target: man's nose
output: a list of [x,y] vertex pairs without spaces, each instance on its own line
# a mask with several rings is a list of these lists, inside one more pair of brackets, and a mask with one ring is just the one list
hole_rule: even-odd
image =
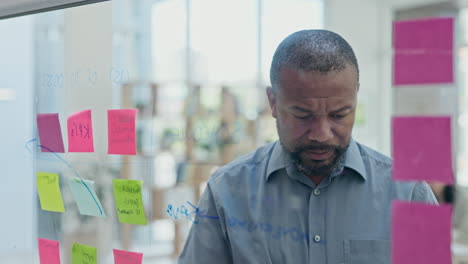
[[310,124],[309,127],[307,137],[308,135],[308,140],[312,141],[325,142],[329,141],[333,136],[331,125],[327,117],[325,116],[320,116],[313,119]]

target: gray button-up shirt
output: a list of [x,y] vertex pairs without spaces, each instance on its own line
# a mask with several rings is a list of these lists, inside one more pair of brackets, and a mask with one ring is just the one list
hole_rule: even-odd
[[278,142],[267,145],[217,170],[210,179],[198,206],[199,211],[192,226],[183,251],[179,260],[180,264],[190,263],[217,264],[230,263],[291,264],[363,264],[390,263],[391,206],[392,200],[422,201],[436,204],[436,200],[427,183],[403,182],[394,182],[391,178],[391,159],[352,140],[344,155],[344,167],[325,179],[317,186],[307,177],[295,168]]

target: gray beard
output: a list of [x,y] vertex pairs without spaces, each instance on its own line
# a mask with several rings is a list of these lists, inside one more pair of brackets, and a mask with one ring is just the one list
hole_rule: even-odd
[[296,159],[293,159],[293,163],[297,169],[299,171],[303,173],[307,176],[320,176],[324,177],[333,175],[341,173],[344,167],[344,156],[342,153],[332,164],[314,168],[309,168],[303,164],[300,160]]
[[339,154],[331,164],[313,168],[311,168],[303,164],[303,163],[298,156],[294,155],[284,147],[284,145],[280,142],[289,160],[295,167],[298,171],[303,173],[307,176],[320,176],[324,177],[333,175],[341,173],[343,170],[345,162],[345,154],[348,147],[346,147],[346,150]]

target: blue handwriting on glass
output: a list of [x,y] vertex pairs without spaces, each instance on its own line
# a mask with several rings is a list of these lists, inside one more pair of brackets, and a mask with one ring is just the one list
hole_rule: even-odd
[[185,202],[190,206],[193,211],[189,212],[185,205],[182,205],[176,208],[175,208],[170,204],[168,204],[168,206],[165,212],[175,220],[178,220],[180,215],[180,217],[184,217],[189,221],[190,221],[195,224],[198,224],[198,222],[195,218],[196,215],[200,218],[219,219],[219,217],[213,216],[208,216],[204,213],[206,213],[206,209],[200,211],[200,209],[191,203],[187,201]]

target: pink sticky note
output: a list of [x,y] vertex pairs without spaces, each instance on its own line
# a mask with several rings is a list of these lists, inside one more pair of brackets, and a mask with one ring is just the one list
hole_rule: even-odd
[[69,152],[94,152],[93,135],[92,123],[91,110],[85,110],[80,112],[75,113],[70,116],[67,121],[68,137],[68,148]]
[[61,130],[60,123],[58,116],[58,113],[51,113],[49,114],[37,114],[37,124],[40,141],[41,149],[42,152],[49,152],[64,153],[64,147]]
[[393,24],[393,45],[395,49],[416,50],[414,49],[445,50],[452,50],[454,41],[454,18],[450,17],[438,17],[436,18],[430,18],[411,20],[407,20],[395,21]]
[[398,201],[393,201],[392,206],[392,264],[413,264],[417,263],[434,264],[451,263],[451,218],[452,208],[449,204],[440,206],[421,203],[413,203]]
[[143,253],[139,253],[126,251],[121,250],[113,249],[114,255],[114,263],[117,264],[140,264],[142,263]]
[[414,53],[402,51],[395,51],[393,58],[393,84],[397,86],[400,85],[435,84],[448,84],[454,82],[454,63],[452,51],[439,51],[434,50],[430,51],[422,51],[419,53]]
[[414,20],[396,21],[393,26],[393,43],[394,47],[393,64],[393,85],[431,84],[454,83],[454,57],[453,53],[454,19],[450,17],[446,18],[435,18]]
[[38,241],[40,264],[60,264],[60,257],[59,242],[57,241],[44,239],[39,237]]
[[392,120],[392,142],[393,164],[393,179],[406,181],[411,180],[436,182],[453,183],[452,157],[451,144],[451,134],[450,117],[410,116],[412,117],[394,117]]
[[136,119],[137,109],[123,109],[121,110],[108,110],[108,154],[135,155],[136,153]]

